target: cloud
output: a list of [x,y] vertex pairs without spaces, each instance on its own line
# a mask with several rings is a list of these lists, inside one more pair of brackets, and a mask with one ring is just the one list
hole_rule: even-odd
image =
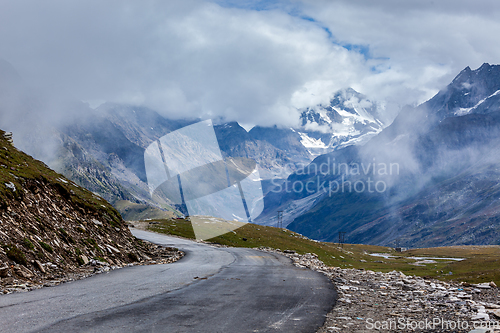
[[393,0],[369,1],[356,0],[346,1],[315,1],[304,7],[305,12],[331,31],[335,40],[340,44],[365,45],[369,51],[369,62],[376,73],[364,77],[357,87],[366,94],[383,99],[393,100],[402,104],[410,104],[421,103],[429,98],[445,85],[466,66],[479,67],[483,62],[497,63],[500,56],[499,36],[491,32],[500,30],[500,4],[493,1],[480,1],[476,2],[447,0],[441,1],[397,1]]
[[421,102],[430,97],[465,66],[475,67],[486,61],[495,63],[500,55],[499,37],[494,32],[500,29],[497,5],[491,2],[443,1],[437,4],[408,1],[307,1],[235,2],[173,1],[45,1],[3,2],[0,6],[0,57],[10,62],[27,81],[88,101],[108,101],[146,105],[169,117],[184,117],[188,116],[222,118],[248,124],[293,126],[298,123],[298,108],[326,102],[334,91],[351,86],[375,100],[385,101],[393,112],[401,105]]

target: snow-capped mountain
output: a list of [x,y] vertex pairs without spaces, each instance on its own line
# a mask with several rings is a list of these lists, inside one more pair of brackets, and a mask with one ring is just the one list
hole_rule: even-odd
[[[283,211],[283,224],[289,228],[315,239],[333,241],[340,231],[346,232],[346,241],[356,243],[394,245],[397,238],[403,246],[440,246],[462,244],[499,244],[500,212],[498,179],[500,179],[500,92],[500,66],[485,64],[476,70],[464,69],[450,84],[431,99],[417,107],[403,109],[393,123],[366,144],[347,147],[316,158],[303,172],[292,174],[280,186],[280,192],[270,191],[265,199],[265,210],[261,218],[271,221],[278,210]],[[397,165],[397,171],[387,173],[337,172],[339,164],[366,167],[371,164],[374,170],[375,160],[378,166]],[[367,187],[362,190],[350,189],[350,184],[365,184],[369,181],[383,182],[383,190],[370,191]],[[322,188],[318,185],[316,193],[311,193],[304,185],[313,182],[317,184],[342,184],[321,194]],[[318,171],[320,165],[329,165],[329,172],[323,173]],[[286,191],[293,186],[302,191]]]
[[370,101],[363,95],[351,88],[347,88],[336,92],[330,101],[329,105],[319,105],[307,108],[301,112],[301,128],[295,129],[301,138],[301,143],[309,150],[312,155],[317,155],[351,145],[365,144],[371,137],[377,134],[387,125],[382,120],[382,114],[384,110],[384,106],[375,102]]
[[500,90],[497,89],[500,87],[500,71],[498,66],[492,66],[485,63],[476,70],[472,70],[468,67],[461,71],[448,87],[443,91],[439,92],[434,98],[429,101],[429,108],[437,108],[438,121],[448,117],[470,114],[482,114],[490,112],[490,110],[500,107]]
[[[9,64],[0,62],[0,95],[0,117],[7,129],[13,132],[16,145],[45,162],[79,184],[100,195],[110,202],[120,205],[124,202],[145,205],[151,205],[144,166],[144,149],[153,142],[162,136],[199,120],[180,120],[166,119],[154,111],[143,107],[106,103],[94,110],[84,103],[69,98],[58,103],[58,114],[63,115],[57,122],[52,119],[53,103],[44,103],[44,92],[36,93],[24,87],[22,79]],[[236,122],[229,123],[219,122],[214,128],[223,157],[241,157],[253,159],[258,163],[264,194],[280,181],[284,181],[289,174],[307,165],[318,155],[344,146],[361,143],[380,130],[384,125],[380,118],[381,107],[352,89],[347,89],[333,94],[328,105],[314,105],[302,110],[301,124],[295,128],[263,127],[256,126],[248,132]],[[46,114],[39,111],[46,110]]]
[[[266,144],[279,150],[281,155],[276,157],[279,163],[273,163],[277,166],[268,172],[268,178],[285,177],[295,170],[302,168],[316,157],[342,148],[354,145],[363,145],[380,132],[392,121],[384,112],[385,106],[369,100],[363,95],[351,88],[347,88],[334,93],[328,105],[316,105],[301,110],[300,126],[293,128],[264,127],[256,126],[249,132],[251,139]],[[245,153],[247,157],[255,158],[251,154]]]

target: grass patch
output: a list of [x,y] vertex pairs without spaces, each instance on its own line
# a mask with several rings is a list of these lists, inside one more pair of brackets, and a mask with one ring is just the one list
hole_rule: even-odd
[[125,221],[133,221],[153,219],[167,219],[171,218],[175,216],[174,210],[170,207],[166,207],[166,210],[162,210],[145,204],[139,204],[124,200],[120,200],[113,203],[114,207],[119,211]]
[[42,241],[39,241],[40,246],[48,252],[51,253],[53,253],[53,248],[48,244]]
[[194,231],[190,221],[185,219],[167,219],[159,220],[161,219],[153,221],[149,221],[149,229],[156,232],[168,234],[187,238],[191,239],[195,239]]
[[28,249],[34,250],[32,249],[34,249],[34,245],[33,244],[28,238],[24,238],[23,241],[24,246]]
[[70,236],[64,228],[59,228],[59,231],[61,236],[66,243],[69,243],[73,244],[75,243],[74,239]]
[[[500,246],[460,246],[433,248],[416,249],[399,253],[389,247],[355,244],[346,244],[342,247],[335,243],[323,242],[317,242],[289,230],[263,226],[249,223],[234,231],[215,237],[208,241],[223,245],[252,248],[257,247],[269,247],[282,250],[293,250],[300,254],[309,253],[315,253],[326,265],[347,268],[367,269],[376,271],[387,272],[394,270],[401,271],[407,274],[446,280],[464,281],[474,283],[493,281],[500,286]],[[168,219],[162,220],[149,221],[148,229],[152,231],[194,239],[195,235],[190,221],[182,219]],[[414,265],[418,261],[410,257],[440,257],[433,262]],[[382,253],[392,256],[389,258],[377,257],[369,254]],[[464,258],[464,261],[453,261],[444,258]]]
[[23,252],[16,247],[16,246],[12,244],[7,246],[6,247],[6,254],[8,258],[19,264],[27,266],[27,261],[25,256]]
[[102,254],[102,250],[101,249],[98,245],[98,244],[95,239],[90,238],[82,239],[82,240],[87,246],[88,247],[93,248],[98,252]]
[[78,256],[76,258],[77,263],[81,266],[84,265],[84,261],[82,257]]

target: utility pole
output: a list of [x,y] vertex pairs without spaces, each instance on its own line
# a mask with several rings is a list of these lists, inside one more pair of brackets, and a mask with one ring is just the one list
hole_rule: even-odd
[[283,228],[283,211],[278,211],[277,214],[278,212],[277,221],[277,227],[279,228]]
[[395,241],[396,246],[395,249],[396,252],[402,252],[403,250],[403,249],[400,245],[400,238],[397,238]]
[[339,235],[339,245],[341,245],[343,249],[343,246],[343,245],[345,241],[345,232],[340,232],[338,233]]

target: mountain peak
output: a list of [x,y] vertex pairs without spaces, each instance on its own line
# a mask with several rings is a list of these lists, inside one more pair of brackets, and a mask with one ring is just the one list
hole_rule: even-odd
[[[441,120],[447,117],[474,113],[478,106],[487,99],[496,96],[496,92],[500,90],[500,66],[484,63],[474,71],[468,66],[462,70],[449,85],[430,100],[425,103],[428,109],[432,110],[436,110],[437,119]],[[488,112],[483,107],[481,113]]]
[[468,66],[462,70],[453,80],[451,84],[457,83],[459,82],[463,82],[470,78],[472,71],[470,67]]
[[484,63],[475,71],[481,71],[487,69],[489,69],[494,66],[492,66],[488,63]]

